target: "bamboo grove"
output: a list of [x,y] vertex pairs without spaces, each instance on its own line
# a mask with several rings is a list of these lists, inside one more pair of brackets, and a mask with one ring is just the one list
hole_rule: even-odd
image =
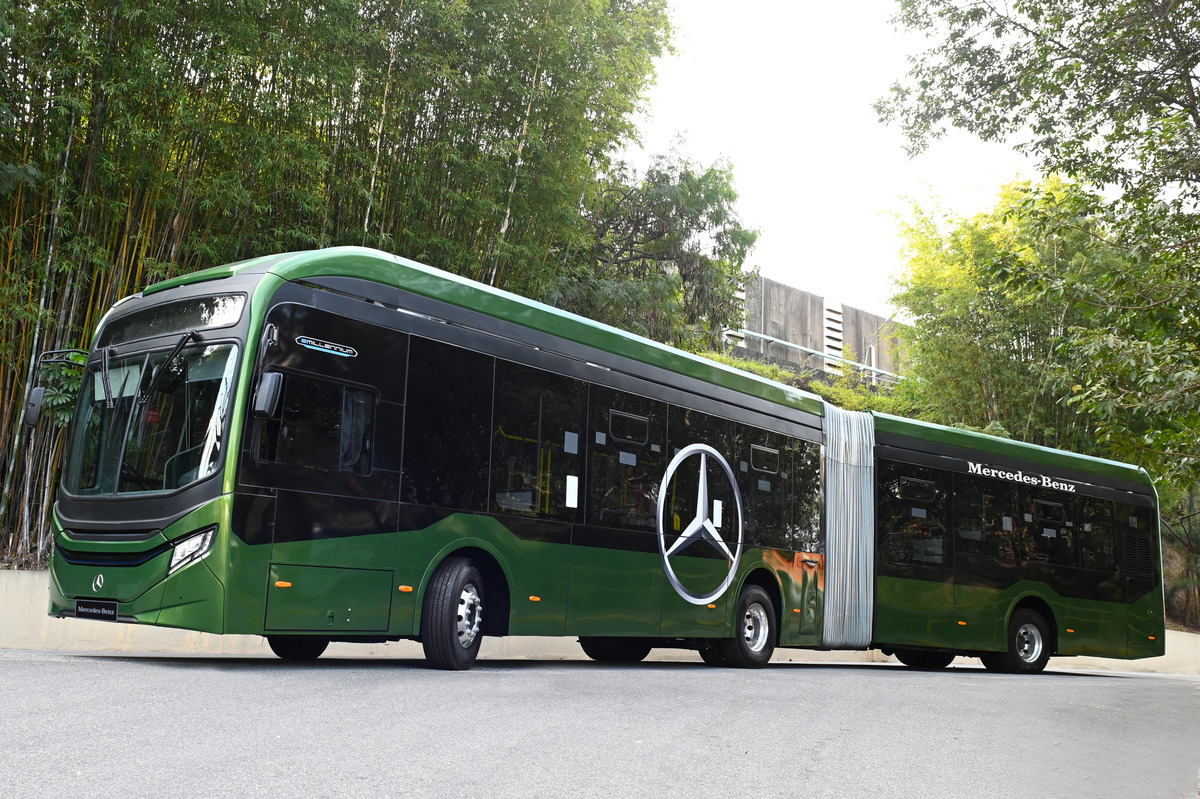
[[671,33],[663,0],[58,0],[0,5],[0,428],[4,437],[0,460],[0,560],[23,567],[45,562],[50,505],[68,400],[65,391],[50,402],[54,422],[27,433],[19,420],[38,351],[87,346],[101,314],[117,299],[173,274],[262,254],[343,244],[371,245],[532,296],[546,296],[568,252],[588,252],[589,222],[581,207],[616,149],[633,134],[632,119]]

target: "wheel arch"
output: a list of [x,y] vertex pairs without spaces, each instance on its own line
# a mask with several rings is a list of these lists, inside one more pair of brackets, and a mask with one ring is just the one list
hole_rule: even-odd
[[[418,607],[423,607],[427,597],[429,584],[435,572],[450,557],[467,557],[479,570],[484,582],[485,598],[482,631],[484,635],[503,636],[508,634],[511,603],[511,580],[506,567],[498,554],[480,541],[461,542],[455,547],[445,549],[432,559],[422,579],[420,603]],[[416,616],[415,634],[420,635],[420,612]]]
[[730,629],[733,629],[733,614],[736,613],[737,599],[748,586],[756,586],[764,590],[773,603],[775,619],[774,644],[778,646],[783,625],[782,586],[778,575],[764,564],[760,564],[749,571],[743,579],[734,598],[730,612]]

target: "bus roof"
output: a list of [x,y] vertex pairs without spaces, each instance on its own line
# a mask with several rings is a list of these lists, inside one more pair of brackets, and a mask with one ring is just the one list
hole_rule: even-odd
[[147,288],[144,293],[148,295],[177,286],[247,274],[269,273],[292,282],[318,277],[349,277],[367,280],[435,299],[578,343],[796,409],[823,417],[825,403],[817,395],[764,378],[494,287],[489,286],[395,255],[364,247],[335,247],[325,249],[267,256],[182,275]]
[[1131,480],[1136,482],[1150,484],[1151,480],[1145,471],[1138,467],[1110,460],[1022,442],[973,431],[873,412],[875,427],[878,432],[911,439],[938,447],[953,447],[1027,462],[1050,468],[1074,469],[1105,478]]
[[[177,286],[247,274],[269,273],[288,281],[337,276],[363,279],[435,299],[679,374],[823,417],[825,413],[825,400],[812,394],[541,303],[383,251],[360,247],[334,247],[325,249],[266,256],[190,273],[148,287],[143,293],[149,295]],[[937,446],[952,446],[1054,467],[1072,468],[1100,476],[1150,483],[1149,477],[1139,467],[964,430],[873,412],[876,430]]]

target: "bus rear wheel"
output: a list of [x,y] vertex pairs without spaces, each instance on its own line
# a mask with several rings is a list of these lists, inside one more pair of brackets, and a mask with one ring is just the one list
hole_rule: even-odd
[[945,669],[953,660],[955,655],[947,653],[934,651],[900,649],[895,651],[896,658],[906,666],[914,669],[931,671]]
[[446,670],[464,670],[470,668],[476,659],[482,639],[484,584],[480,572],[470,559],[463,557],[452,557],[443,562],[434,573],[427,589],[422,611],[421,639],[427,662],[434,668]]
[[329,643],[329,638],[317,636],[269,635],[267,639],[268,644],[274,654],[285,661],[298,662],[315,661],[325,650]]
[[1009,673],[1038,673],[1044,670],[1052,651],[1052,644],[1049,624],[1039,612],[1026,608],[1015,611],[1010,622],[1005,652],[984,654],[981,658],[986,669],[990,671]]
[[635,663],[643,660],[649,653],[652,648],[650,642],[643,639],[633,638],[615,638],[580,636],[579,642],[585,653],[590,659],[600,662]]
[[739,598],[735,620],[735,636],[730,639],[723,639],[718,642],[719,651],[727,665],[740,668],[760,668],[769,662],[776,644],[776,618],[773,603],[767,593],[760,587],[752,585],[744,589]]

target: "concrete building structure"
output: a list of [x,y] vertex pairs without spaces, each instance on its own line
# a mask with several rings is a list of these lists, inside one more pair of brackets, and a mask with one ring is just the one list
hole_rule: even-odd
[[842,374],[846,368],[856,369],[877,382],[892,383],[896,381],[897,351],[902,344],[895,321],[757,275],[747,282],[745,303],[746,317],[739,345],[740,355],[800,370],[808,370],[834,376]]

